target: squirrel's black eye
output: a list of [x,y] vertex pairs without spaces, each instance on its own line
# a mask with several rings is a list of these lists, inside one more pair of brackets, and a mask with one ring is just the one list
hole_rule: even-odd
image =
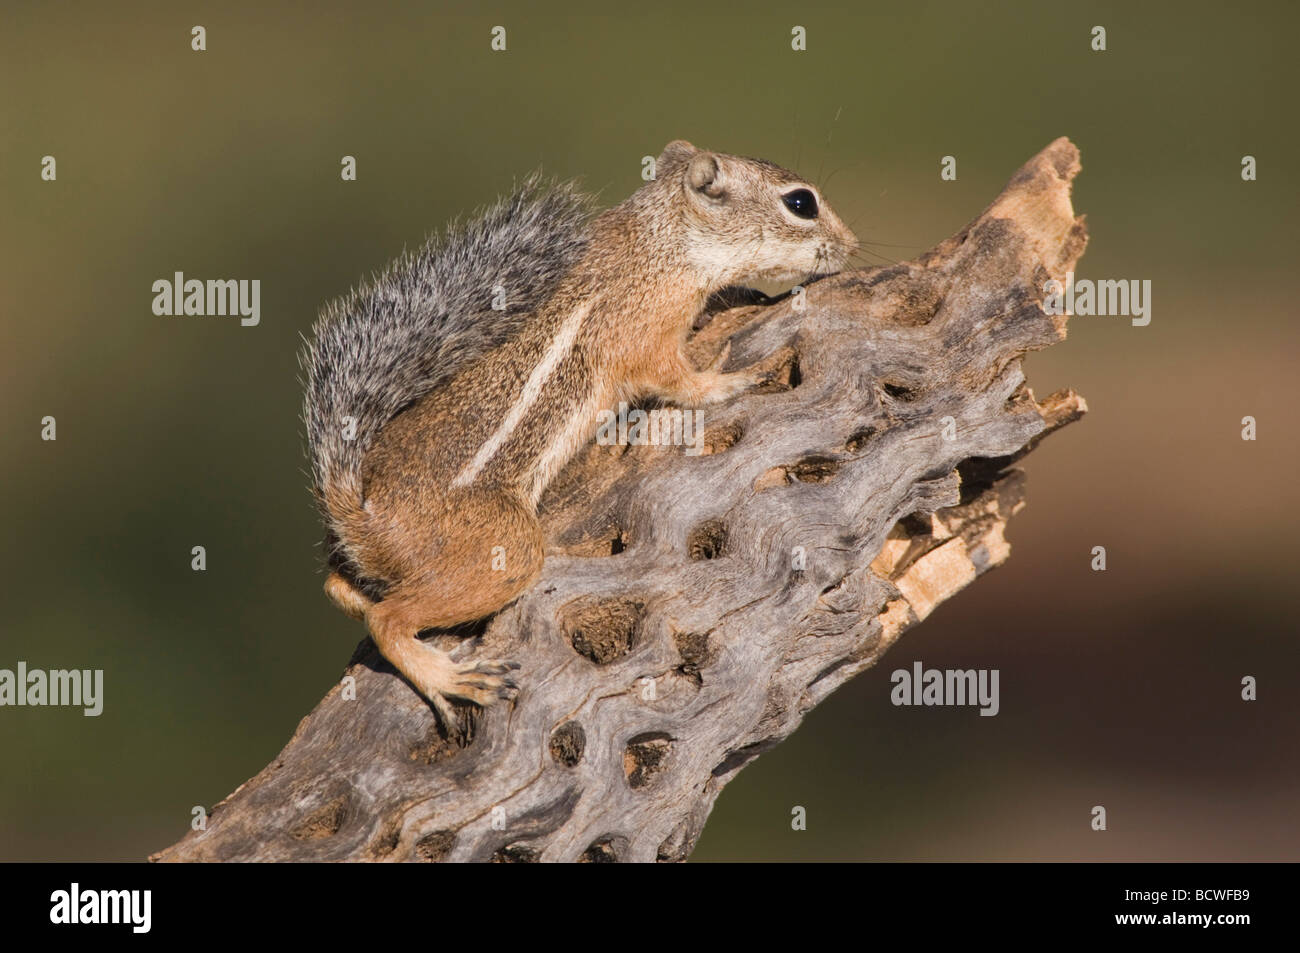
[[784,195],[782,199],[786,207],[797,216],[807,219],[814,219],[818,213],[818,207],[816,199],[812,192],[806,189],[798,189]]

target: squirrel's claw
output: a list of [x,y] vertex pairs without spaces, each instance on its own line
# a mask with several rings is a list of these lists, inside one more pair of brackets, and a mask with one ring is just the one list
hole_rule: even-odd
[[430,666],[420,684],[421,692],[433,706],[449,737],[462,738],[466,732],[452,700],[457,699],[485,707],[499,700],[509,700],[518,690],[517,684],[504,675],[520,667],[516,662],[490,659],[456,663],[439,651],[435,664]]
[[469,671],[475,674],[490,675],[501,675],[520,669],[520,664],[516,662],[507,660],[488,660],[476,663]]
[[497,660],[482,660],[474,663],[464,663],[457,665],[447,683],[441,690],[442,694],[467,700],[481,706],[486,706],[501,697],[502,689],[509,689],[509,681],[502,676],[511,670],[511,663]]

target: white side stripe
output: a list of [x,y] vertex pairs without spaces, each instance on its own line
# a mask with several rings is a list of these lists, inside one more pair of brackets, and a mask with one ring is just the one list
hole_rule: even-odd
[[572,349],[582,322],[590,308],[589,304],[583,304],[572,312],[565,320],[539,364],[533,369],[518,399],[510,409],[505,418],[452,483],[452,487],[463,487],[471,484],[485,465],[489,462],[540,397],[544,387],[560,363]]

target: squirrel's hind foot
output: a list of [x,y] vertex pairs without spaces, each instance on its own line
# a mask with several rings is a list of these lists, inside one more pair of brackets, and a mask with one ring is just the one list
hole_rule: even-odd
[[487,706],[498,700],[509,700],[517,690],[518,686],[507,674],[520,668],[517,662],[498,660],[480,660],[472,662],[457,663],[447,658],[452,667],[450,675],[446,676],[439,689],[442,695],[470,701],[480,706]]
[[516,683],[508,677],[508,673],[519,668],[518,663],[498,660],[482,660],[459,663],[452,660],[446,653],[428,646],[423,646],[432,657],[418,673],[402,672],[435,708],[448,734],[460,734],[462,729],[451,699],[461,699],[485,708],[496,701],[510,699],[518,689]]
[[366,611],[366,622],[379,651],[435,709],[447,730],[454,733],[460,729],[452,699],[468,701],[483,707],[512,696],[517,687],[507,674],[519,667],[517,663],[492,659],[455,660],[447,652],[419,640],[416,635],[423,627],[418,620],[418,609],[410,601],[397,596],[372,604]]

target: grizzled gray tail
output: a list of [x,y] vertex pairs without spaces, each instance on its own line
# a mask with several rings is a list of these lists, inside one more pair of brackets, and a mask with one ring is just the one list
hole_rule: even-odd
[[[508,197],[495,203],[465,225],[453,225],[415,252],[403,254],[373,280],[325,307],[300,355],[305,393],[303,413],[316,497],[330,533],[332,565],[357,569],[350,550],[348,524],[362,516],[361,462],[380,429],[399,412],[435,388],[466,363],[503,343],[523,326],[525,317],[542,303],[585,251],[594,200],[570,183],[557,184],[534,173]],[[492,309],[496,288],[504,289],[504,309]]]

